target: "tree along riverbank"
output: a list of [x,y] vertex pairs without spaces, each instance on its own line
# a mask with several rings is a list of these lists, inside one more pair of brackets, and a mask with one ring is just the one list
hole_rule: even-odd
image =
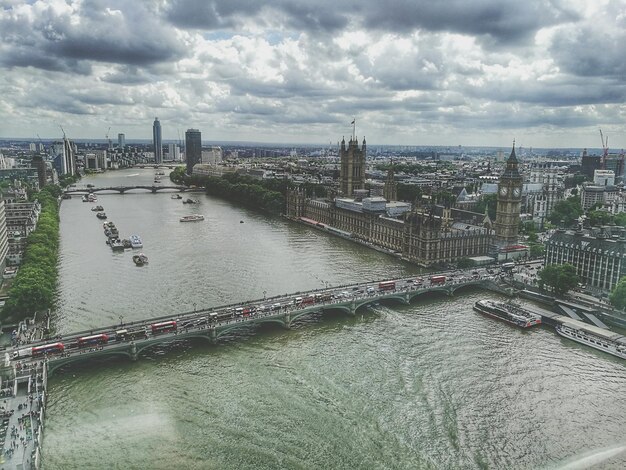
[[41,211],[36,228],[28,237],[24,254],[18,272],[8,293],[9,297],[0,315],[0,322],[16,322],[32,316],[35,312],[45,311],[53,306],[55,296],[58,273],[57,269],[59,242],[59,197],[62,191],[59,186],[51,185],[43,188],[40,192],[32,196],[41,203]]
[[180,167],[170,173],[170,178],[173,183],[180,184],[200,186],[206,189],[207,194],[219,197],[251,207],[275,214],[284,213],[286,193],[292,183],[286,180],[259,180],[234,173],[226,174],[221,177],[203,176],[189,176],[185,174],[185,169]]

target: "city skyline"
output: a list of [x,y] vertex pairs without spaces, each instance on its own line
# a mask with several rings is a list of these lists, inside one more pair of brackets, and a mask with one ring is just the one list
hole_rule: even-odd
[[626,67],[622,59],[626,28],[626,7],[622,1],[533,1],[524,3],[489,0],[467,3],[396,2],[384,6],[377,2],[319,2],[313,7],[291,0],[267,2],[263,5],[239,5],[218,1],[211,7],[199,0],[175,0],[164,2],[102,2],[11,1],[0,10],[0,66],[4,79],[0,86],[0,111],[7,118],[0,129],[0,136],[30,139],[61,137],[60,124],[73,139],[104,138],[108,128],[131,139],[150,139],[150,122],[157,115],[163,124],[163,141],[181,139],[185,129],[198,127],[209,141],[289,142],[299,144],[335,141],[351,134],[351,121],[356,117],[356,135],[378,145],[509,146],[513,137],[525,148],[599,148],[599,128],[609,137],[608,148],[613,152],[626,148]]

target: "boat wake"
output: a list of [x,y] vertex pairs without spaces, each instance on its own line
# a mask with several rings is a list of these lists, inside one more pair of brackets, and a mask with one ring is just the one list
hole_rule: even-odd
[[616,445],[608,448],[596,449],[578,456],[575,456],[562,463],[555,466],[553,470],[575,470],[593,468],[607,460],[617,456],[625,452],[626,450],[626,445],[622,444],[623,445]]

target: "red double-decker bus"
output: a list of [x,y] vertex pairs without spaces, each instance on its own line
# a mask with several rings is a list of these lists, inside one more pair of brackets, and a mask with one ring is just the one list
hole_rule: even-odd
[[152,335],[157,334],[171,332],[177,330],[177,325],[176,321],[166,321],[164,322],[156,323],[151,325]]
[[42,356],[46,354],[58,354],[63,353],[64,349],[63,343],[57,342],[58,343],[53,343],[45,345],[34,347],[32,349],[32,356],[37,357]]
[[395,281],[382,281],[384,282],[380,282],[378,286],[379,290],[394,290],[396,286],[396,285]]
[[84,337],[79,337],[77,341],[78,347],[83,347],[91,345],[99,345],[108,343],[109,337],[105,334],[95,334],[97,335],[92,335]]
[[444,284],[446,281],[446,276],[432,276],[430,279],[431,285]]

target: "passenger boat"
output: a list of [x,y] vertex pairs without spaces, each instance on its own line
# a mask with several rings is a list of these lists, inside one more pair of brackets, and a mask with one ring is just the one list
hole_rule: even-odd
[[478,312],[491,317],[522,328],[528,328],[532,326],[541,324],[541,317],[538,315],[523,309],[522,307],[509,303],[486,300],[480,300],[475,303],[474,308]]
[[102,219],[107,219],[107,216],[105,212],[98,212],[96,215],[97,218]]
[[122,242],[124,246],[125,250],[126,249],[132,248],[132,244],[131,244],[130,240],[126,239],[123,239]]
[[189,216],[184,216],[180,218],[180,222],[189,222],[200,221],[204,220],[204,216],[200,215],[187,215]]
[[171,199],[182,199],[182,196],[179,194],[175,194],[171,196]]
[[123,251],[124,249],[124,245],[122,241],[116,238],[117,239],[112,239],[109,244],[113,251]]
[[88,195],[84,195],[82,198],[82,202],[89,202],[89,200],[87,196]]
[[142,248],[143,246],[143,244],[141,238],[137,235],[131,235],[129,238],[131,245],[132,248]]
[[147,256],[142,253],[133,256],[133,262],[138,266],[143,266],[143,265],[148,263],[148,259]]
[[626,359],[626,337],[614,332],[607,330],[565,317],[561,319],[561,324],[556,326],[556,331],[559,335],[577,342],[607,353],[622,359]]
[[98,205],[91,208],[91,211],[98,212],[99,212],[104,210],[103,206],[99,205]]
[[188,198],[184,200],[183,199],[183,204],[195,204],[199,203],[199,200],[195,199]]
[[88,201],[91,202],[97,202],[97,196],[95,194],[91,193],[87,196]]

